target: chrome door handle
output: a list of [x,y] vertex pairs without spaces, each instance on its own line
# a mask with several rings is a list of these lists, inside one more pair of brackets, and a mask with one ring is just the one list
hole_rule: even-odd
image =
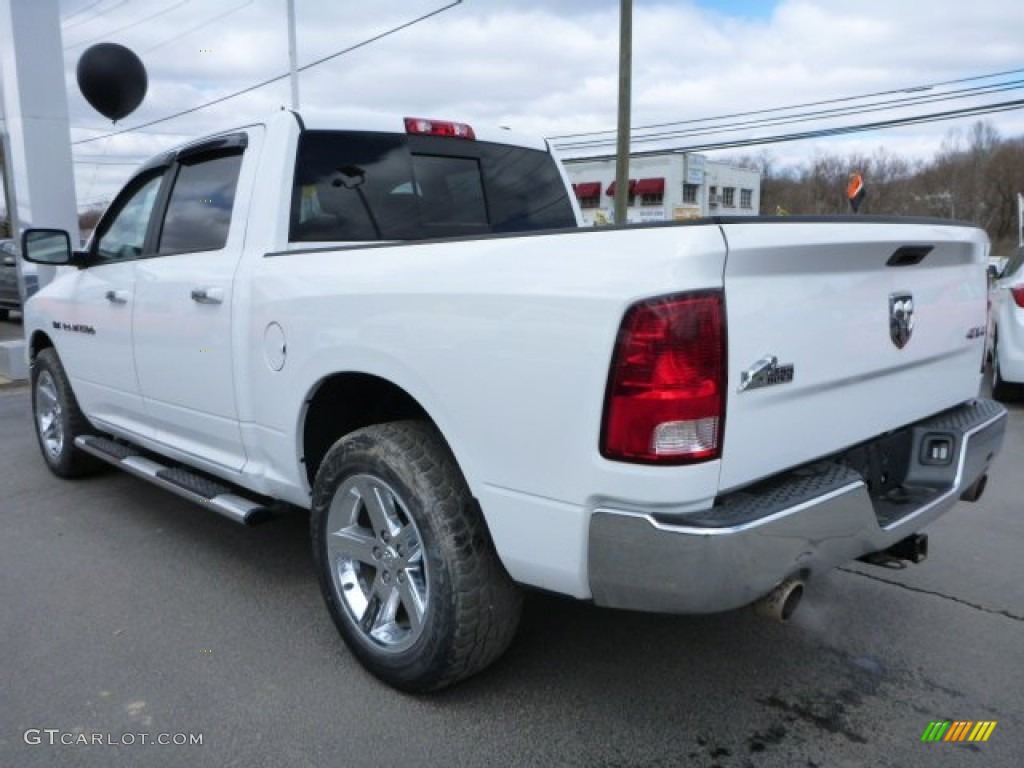
[[124,304],[128,302],[129,296],[129,292],[126,290],[107,290],[105,296],[105,298],[110,302],[116,304]]
[[221,304],[224,299],[224,294],[222,288],[208,287],[198,287],[191,290],[191,297],[193,301],[203,304]]

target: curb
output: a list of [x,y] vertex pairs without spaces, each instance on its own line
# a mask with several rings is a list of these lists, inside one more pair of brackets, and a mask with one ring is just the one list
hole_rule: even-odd
[[19,389],[27,387],[29,383],[28,380],[21,379],[17,380],[12,380],[2,376],[0,376],[0,392]]

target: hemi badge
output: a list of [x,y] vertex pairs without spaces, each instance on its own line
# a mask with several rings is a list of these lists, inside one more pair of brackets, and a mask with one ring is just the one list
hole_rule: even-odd
[[741,373],[739,392],[770,386],[792,382],[794,377],[794,364],[779,365],[777,357],[769,355],[760,359],[749,368]]

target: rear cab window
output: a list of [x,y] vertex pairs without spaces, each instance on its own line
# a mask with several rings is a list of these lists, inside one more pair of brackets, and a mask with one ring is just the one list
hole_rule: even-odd
[[292,196],[289,238],[292,242],[348,242],[421,239],[527,231],[577,226],[572,204],[553,158],[546,152],[521,147],[445,137],[370,132],[306,131],[300,136]]

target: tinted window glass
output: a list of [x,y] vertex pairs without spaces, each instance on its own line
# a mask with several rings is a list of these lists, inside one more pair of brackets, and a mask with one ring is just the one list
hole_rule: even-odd
[[103,231],[97,242],[96,253],[102,261],[112,261],[136,258],[142,254],[145,239],[150,218],[162,177],[162,173],[137,182],[134,191],[130,191],[111,219],[107,219],[102,223]]
[[552,157],[544,152],[492,144],[484,144],[479,146],[493,232],[512,232],[577,226],[569,196],[571,189],[566,186]]
[[400,239],[414,236],[418,213],[418,195],[403,137],[386,134],[362,133],[340,134],[308,131],[301,137],[293,192],[291,239],[309,241]]
[[157,251],[161,254],[215,250],[223,248],[226,242],[242,157],[240,153],[211,156],[207,155],[185,161],[180,167],[170,196]]
[[553,159],[545,152],[472,141],[434,137],[409,137],[399,134],[310,131],[301,135],[293,193],[290,237],[291,241],[349,241],[400,240],[576,226],[571,204]]
[[479,161],[467,158],[419,155],[412,155],[413,172],[419,201],[421,226],[453,224],[487,227],[488,220]]

